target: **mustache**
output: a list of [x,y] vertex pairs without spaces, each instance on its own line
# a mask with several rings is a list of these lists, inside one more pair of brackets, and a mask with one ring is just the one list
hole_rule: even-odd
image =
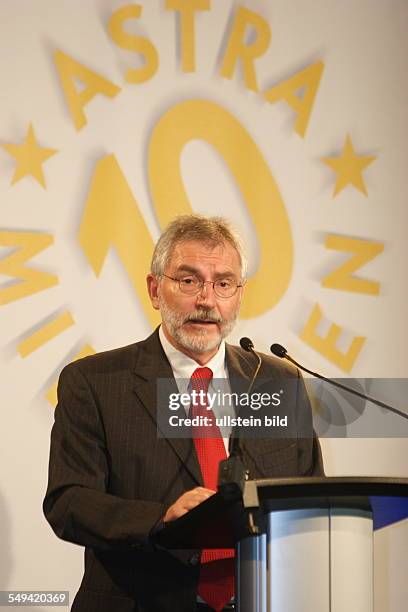
[[193,320],[197,321],[198,320],[210,321],[216,323],[222,323],[224,319],[218,315],[214,309],[207,310],[199,308],[190,313],[185,319],[185,322]]

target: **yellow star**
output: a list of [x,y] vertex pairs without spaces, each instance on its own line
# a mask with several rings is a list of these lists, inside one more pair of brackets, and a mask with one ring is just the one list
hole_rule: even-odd
[[14,175],[11,184],[15,183],[27,175],[32,175],[45,189],[45,182],[42,168],[42,164],[49,158],[58,152],[53,149],[43,148],[39,146],[36,140],[32,124],[30,123],[28,131],[25,140],[22,144],[10,144],[12,143],[1,144],[1,147],[7,151],[12,156],[16,159],[17,163]]
[[344,146],[343,152],[340,157],[331,157],[323,158],[323,160],[337,175],[337,180],[333,194],[333,198],[348,185],[351,184],[364,194],[367,195],[366,187],[363,178],[362,173],[365,168],[377,158],[374,156],[368,156],[356,155],[349,135],[347,135]]

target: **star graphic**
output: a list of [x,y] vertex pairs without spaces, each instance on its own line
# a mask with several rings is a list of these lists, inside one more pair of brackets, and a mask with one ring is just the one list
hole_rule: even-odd
[[46,187],[42,167],[43,163],[57,152],[57,150],[40,147],[37,142],[32,124],[30,123],[25,140],[22,144],[5,143],[0,145],[4,149],[13,157],[16,159],[17,163],[14,175],[11,184],[15,183],[27,175],[33,176],[44,188]]
[[342,155],[338,157],[327,157],[322,160],[337,174],[337,179],[333,194],[333,198],[344,189],[347,185],[351,184],[364,194],[367,195],[367,191],[362,174],[363,170],[377,158],[373,156],[356,155],[351,139],[350,135],[347,135],[343,150]]

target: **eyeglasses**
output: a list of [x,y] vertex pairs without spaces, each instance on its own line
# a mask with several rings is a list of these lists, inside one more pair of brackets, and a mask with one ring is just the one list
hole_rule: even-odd
[[243,286],[243,284],[239,284],[235,279],[229,278],[221,278],[214,281],[205,281],[193,275],[185,276],[180,278],[176,278],[163,274],[161,275],[178,283],[181,292],[187,295],[196,295],[201,292],[206,283],[212,285],[215,295],[220,298],[229,298],[234,296],[239,288]]

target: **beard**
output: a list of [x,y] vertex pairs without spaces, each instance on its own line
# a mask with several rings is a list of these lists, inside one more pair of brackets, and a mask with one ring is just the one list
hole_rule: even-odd
[[[169,307],[164,299],[160,296],[159,301],[159,306],[162,320],[170,334],[178,344],[186,350],[201,354],[211,351],[218,347],[223,339],[228,336],[234,327],[238,316],[238,307],[231,318],[227,319],[223,319],[214,309],[197,308],[188,314],[182,314]],[[208,332],[205,328],[199,329],[194,332],[190,332],[182,327],[188,321],[212,321],[218,324],[218,334],[214,337],[209,337]]]

